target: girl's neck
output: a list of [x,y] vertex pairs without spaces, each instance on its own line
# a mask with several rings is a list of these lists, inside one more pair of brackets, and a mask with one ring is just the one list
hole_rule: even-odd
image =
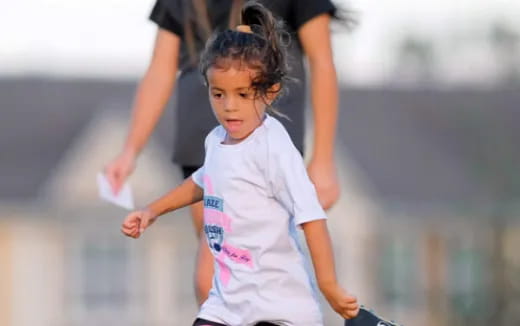
[[243,141],[253,134],[257,128],[259,128],[263,124],[267,117],[267,115],[265,112],[264,115],[257,127],[254,129],[244,137],[239,139],[234,138],[230,137],[229,133],[227,131],[222,143],[222,144],[227,145],[233,145],[241,143]]

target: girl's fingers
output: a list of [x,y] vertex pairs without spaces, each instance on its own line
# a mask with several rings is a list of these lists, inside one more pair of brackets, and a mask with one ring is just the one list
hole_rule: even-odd
[[341,304],[340,302],[338,312],[343,318],[348,319],[350,319],[356,317],[359,311],[359,305],[357,301],[357,298],[353,296],[348,295],[343,298]]
[[122,233],[126,235],[127,236],[134,237],[135,229],[136,228],[128,228],[122,227],[121,229]]
[[358,306],[354,313],[354,317],[358,315],[360,310],[360,306],[359,308]]
[[122,228],[129,230],[130,229],[136,228],[138,224],[138,222],[134,220],[127,220],[122,224]]
[[350,295],[346,295],[345,300],[345,302],[352,303],[356,303],[357,301],[357,297]]
[[138,228],[140,233],[144,232],[144,230],[148,227],[150,223],[150,219],[148,217],[144,217],[141,222],[139,228]]
[[135,216],[131,215],[132,216],[128,216],[125,220],[124,219],[123,226],[125,226],[129,228],[133,226],[136,222]]
[[345,305],[345,309],[346,308],[350,310],[353,310],[358,309],[358,304],[356,303],[348,303]]
[[149,225],[151,223],[150,218],[145,212],[141,211],[137,211],[129,214],[125,219],[121,227],[121,231],[126,235],[135,238],[139,238],[143,232]]
[[133,225],[128,223],[123,223],[121,226],[121,230],[124,231],[129,231],[133,229]]
[[135,238],[137,238],[139,235],[140,220],[138,215],[132,215],[134,216],[129,216],[122,225],[121,230],[125,235]]
[[139,224],[140,222],[141,217],[139,212],[133,212],[126,217],[123,223],[126,227],[130,227],[129,228]]
[[359,307],[358,307],[354,309],[347,309],[343,310],[342,314],[341,314],[344,318],[349,319],[354,318],[358,315],[359,311]]
[[133,229],[132,232],[132,237],[134,238],[138,238],[140,235],[139,229],[137,227]]
[[358,306],[357,302],[349,303],[351,302],[349,302],[344,301],[339,304],[340,309],[345,310],[354,310],[358,308]]
[[126,221],[122,224],[122,228],[129,229],[133,228],[134,224],[134,223],[127,221]]

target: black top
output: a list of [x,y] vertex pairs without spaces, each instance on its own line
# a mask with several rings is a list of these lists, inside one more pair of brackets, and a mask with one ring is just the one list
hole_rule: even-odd
[[[179,62],[180,75],[177,82],[176,97],[174,150],[173,161],[183,166],[201,166],[204,159],[204,140],[206,136],[217,124],[209,103],[209,98],[207,90],[197,68],[190,65],[188,52],[184,40],[183,24],[184,0],[157,0],[149,17],[161,28],[170,31],[182,38]],[[288,93],[276,103],[277,109],[288,116],[290,120],[280,119],[287,129],[296,147],[303,153],[304,114],[305,96],[305,74],[303,65],[302,50],[296,32],[305,22],[321,14],[326,13],[334,14],[336,7],[328,0],[264,0],[260,2],[273,12],[276,17],[285,21],[288,31],[292,37],[289,49],[289,56],[290,76],[298,80],[287,85]],[[227,29],[229,14],[233,0],[207,0],[207,5],[210,22],[215,31]],[[199,52],[203,49],[204,43],[198,40],[196,47]]]

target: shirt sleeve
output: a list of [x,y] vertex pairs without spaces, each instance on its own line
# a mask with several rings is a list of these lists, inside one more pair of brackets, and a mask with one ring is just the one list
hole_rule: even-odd
[[[200,187],[204,190],[204,179],[205,167],[203,165],[191,175],[192,180]],[[216,135],[218,132],[219,127],[215,127],[206,137],[204,143],[205,153],[206,157],[208,154],[208,150],[209,146],[211,146],[213,142],[213,139],[217,137],[218,138]],[[205,161],[204,165],[205,164],[206,164],[206,159]]]
[[157,24],[161,28],[169,31],[179,36],[183,36],[183,30],[182,23],[173,16],[165,5],[161,0],[157,0],[150,14],[149,19]]
[[269,151],[269,172],[273,195],[288,211],[294,218],[294,222],[297,226],[307,222],[322,219],[326,219],[326,215],[319,202],[315,188],[308,176],[306,170],[302,157],[290,140],[288,134],[286,141],[281,141],[276,144],[271,143]]
[[201,166],[200,168],[193,173],[192,173],[191,177],[194,183],[198,185],[200,188],[204,189],[203,177],[204,173],[204,166]]
[[334,16],[336,12],[336,8],[333,3],[329,0],[293,0],[293,12],[292,19],[293,27],[296,31],[303,25],[310,20],[315,17],[328,12],[331,16]]

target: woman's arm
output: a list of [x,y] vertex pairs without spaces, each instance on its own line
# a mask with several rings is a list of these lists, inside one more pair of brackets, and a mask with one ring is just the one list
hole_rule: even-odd
[[178,64],[179,52],[181,40],[176,34],[163,29],[159,29],[157,35],[152,58],[150,64],[146,73],[138,87],[134,101],[132,119],[129,132],[126,140],[124,150],[133,152],[137,156],[142,149],[149,138],[165,108],[170,97],[174,86],[178,69]]
[[136,93],[132,110],[132,118],[128,134],[122,152],[105,167],[105,173],[110,184],[114,192],[117,193],[126,179],[132,172],[135,166],[135,162],[137,157],[149,138],[165,108],[175,83],[178,66],[178,62],[180,43],[180,39],[176,34],[159,28],[157,35],[153,55],[146,73],[138,86]]
[[322,206],[326,209],[330,208],[339,198],[339,187],[334,159],[334,147],[337,124],[338,108],[338,91],[337,78],[332,55],[330,32],[329,28],[330,18],[329,14],[322,14],[311,19],[299,28],[298,35],[309,63],[310,75],[310,85],[314,123],[314,142],[311,160],[308,167],[308,173],[316,188]]
[[320,289],[324,296],[335,311],[346,319],[352,318],[357,315],[359,308],[356,297],[348,294],[339,286],[335,271],[334,257],[330,238],[325,220],[321,219],[301,224],[302,225],[314,268],[317,282]]

